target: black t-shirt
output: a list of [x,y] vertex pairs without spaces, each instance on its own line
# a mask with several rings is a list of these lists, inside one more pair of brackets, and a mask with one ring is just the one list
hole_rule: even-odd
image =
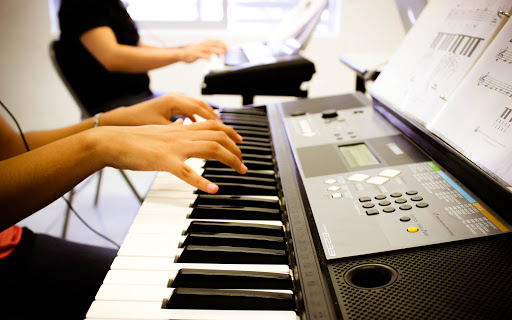
[[136,46],[139,40],[139,36],[134,22],[131,18],[120,0],[62,0],[59,15],[61,34],[60,55],[63,59],[63,68],[71,85],[84,103],[92,109],[97,109],[111,101],[127,94],[138,94],[149,90],[149,78],[147,73],[129,73],[109,72],[92,56],[80,42],[80,37],[83,33],[96,27],[107,26],[112,28],[119,44]]

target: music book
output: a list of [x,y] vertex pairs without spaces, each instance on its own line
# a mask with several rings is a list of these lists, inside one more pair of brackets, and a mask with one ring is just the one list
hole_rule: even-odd
[[512,0],[461,0],[453,1],[431,0],[379,76],[372,87],[371,94],[443,140],[506,187],[512,192],[512,49],[512,22],[509,22],[512,8]]

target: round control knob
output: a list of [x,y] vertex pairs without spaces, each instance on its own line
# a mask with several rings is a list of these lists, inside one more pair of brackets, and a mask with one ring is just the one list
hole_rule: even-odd
[[322,112],[322,118],[326,119],[335,118],[338,116],[338,112],[337,114],[336,110],[330,109],[328,110],[324,110],[326,111]]

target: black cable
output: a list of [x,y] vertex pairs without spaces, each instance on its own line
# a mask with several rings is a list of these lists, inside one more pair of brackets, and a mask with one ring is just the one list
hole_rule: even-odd
[[[120,245],[108,237],[104,235],[97,231],[87,223],[86,222],[75,210],[71,204],[69,200],[62,196],[61,198],[66,202],[69,208],[82,223],[91,231],[105,240],[111,243],[117,247],[118,248],[120,248]],[[6,110],[6,111],[10,116],[15,123],[24,143],[27,152],[31,151],[30,150],[22,130],[19,124],[14,116],[1,100],[0,101],[1,106]]]
[[120,247],[121,246],[111,239],[97,231],[86,222],[75,210],[68,199],[66,199],[63,195],[62,198],[67,204],[70,209],[83,224],[91,231],[105,240],[111,243],[117,247],[119,249]]
[[25,146],[25,147],[28,153],[29,149],[29,148],[24,135],[20,126],[13,114],[10,111],[4,104],[0,99],[0,103],[2,106],[7,112],[15,123],[19,131]]

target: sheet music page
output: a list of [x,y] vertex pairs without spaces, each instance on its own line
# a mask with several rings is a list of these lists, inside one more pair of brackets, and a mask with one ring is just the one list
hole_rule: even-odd
[[[328,0],[303,0],[289,12],[270,36],[267,43],[272,47],[281,45],[287,40],[292,38],[298,41],[303,40],[300,36],[302,31],[306,31],[313,32],[313,30],[316,26],[319,16],[326,7],[328,3]],[[312,26],[309,25],[311,22]]]
[[507,183],[511,192],[512,178],[512,21],[508,21],[467,76],[456,90],[452,97],[441,111],[428,127],[431,131],[439,136],[476,164]]
[[372,88],[372,93],[409,117],[424,125],[431,121],[451,96],[454,90],[487,46],[504,22],[497,14],[498,10],[507,11],[512,4],[512,0],[457,0],[453,1],[431,0],[407,35],[405,39],[377,79]]

